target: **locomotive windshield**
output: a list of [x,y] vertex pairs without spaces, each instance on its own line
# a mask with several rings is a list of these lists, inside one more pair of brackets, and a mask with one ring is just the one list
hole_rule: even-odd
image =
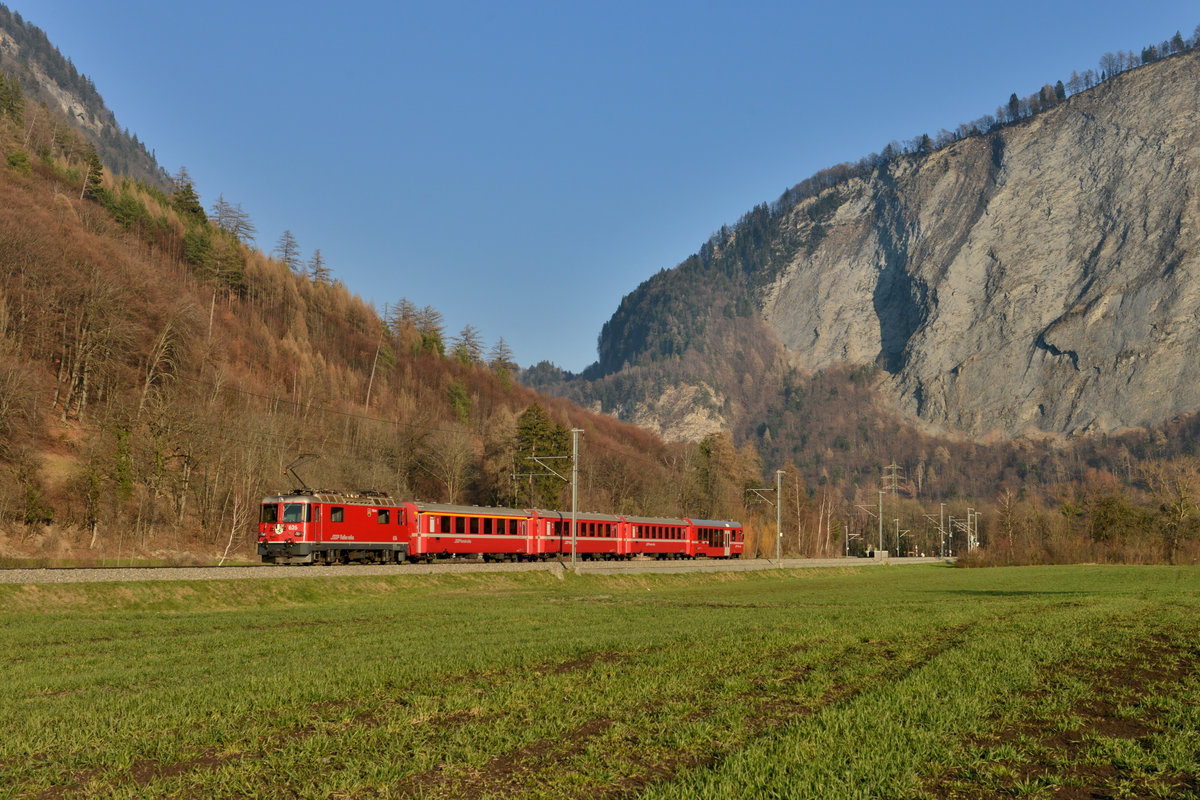
[[278,523],[278,505],[272,503],[261,505],[260,522],[270,524]]
[[312,505],[305,503],[284,503],[282,509],[283,511],[281,521],[285,523],[290,523],[311,522],[312,516]]

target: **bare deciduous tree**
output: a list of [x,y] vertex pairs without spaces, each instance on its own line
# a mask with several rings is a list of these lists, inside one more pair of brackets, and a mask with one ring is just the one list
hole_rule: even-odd
[[461,500],[463,491],[469,481],[472,467],[476,460],[476,447],[472,436],[464,428],[456,427],[437,430],[431,437],[426,457],[428,471],[445,486],[445,497],[447,503],[456,503]]

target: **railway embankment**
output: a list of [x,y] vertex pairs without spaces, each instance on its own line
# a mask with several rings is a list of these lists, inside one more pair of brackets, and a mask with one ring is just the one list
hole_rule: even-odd
[[23,568],[0,569],[0,583],[35,584],[99,582],[167,581],[294,578],[407,575],[484,572],[518,572],[547,571],[561,574],[570,571],[580,574],[607,575],[617,574],[752,571],[776,569],[835,568],[941,563],[953,560],[934,557],[918,558],[827,558],[761,559],[662,561],[650,559],[636,559],[628,561],[578,561],[573,567],[568,559],[542,562],[490,563],[475,560],[457,559],[428,564],[304,566],[249,565],[196,567]]

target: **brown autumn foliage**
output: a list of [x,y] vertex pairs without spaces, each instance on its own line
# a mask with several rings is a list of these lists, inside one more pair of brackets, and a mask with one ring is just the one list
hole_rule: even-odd
[[[0,117],[0,481],[0,555],[81,555],[95,559],[154,554],[179,559],[190,553],[253,554],[254,522],[261,497],[296,485],[282,470],[301,454],[321,455],[298,469],[309,486],[380,489],[403,498],[485,504],[522,502],[512,474],[524,469],[516,422],[535,403],[562,429],[582,428],[581,506],[634,514],[745,518],[741,485],[757,482],[756,466],[719,438],[704,446],[668,445],[653,435],[561,400],[542,397],[514,382],[507,368],[446,357],[420,317],[385,319],[338,282],[313,282],[198,219],[182,217],[161,191],[106,174],[95,197],[84,193],[88,149],[43,107],[21,121]],[[570,497],[565,484],[557,487],[564,508]],[[24,150],[27,140],[40,143],[36,154]]]

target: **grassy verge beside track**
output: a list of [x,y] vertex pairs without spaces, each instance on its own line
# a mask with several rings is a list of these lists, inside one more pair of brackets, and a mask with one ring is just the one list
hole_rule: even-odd
[[584,576],[531,573],[0,586],[0,797],[629,797],[1147,797],[1199,797],[1200,707],[1200,569],[1153,567],[1062,567],[977,570],[920,567],[689,575]]

